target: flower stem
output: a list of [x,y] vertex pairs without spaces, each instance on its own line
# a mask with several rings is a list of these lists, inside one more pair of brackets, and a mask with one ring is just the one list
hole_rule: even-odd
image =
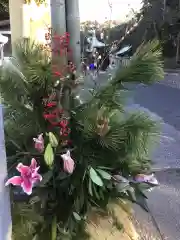
[[51,228],[52,226],[51,231],[51,240],[57,240],[57,220],[55,215],[52,222],[52,224]]

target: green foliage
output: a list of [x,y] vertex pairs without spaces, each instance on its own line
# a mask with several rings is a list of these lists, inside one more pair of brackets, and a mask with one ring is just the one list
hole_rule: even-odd
[[[28,40],[23,40],[17,46],[17,57],[5,62],[1,70],[0,89],[2,100],[6,107],[5,112],[5,129],[8,159],[10,168],[23,159],[23,162],[29,161],[29,157],[36,157],[39,163],[43,181],[35,186],[32,198],[36,200],[33,205],[35,210],[45,221],[36,220],[34,236],[43,237],[48,233],[52,233],[51,237],[59,239],[74,239],[81,234],[85,234],[83,228],[89,212],[94,206],[105,209],[109,201],[119,198],[127,198],[144,206],[137,196],[142,196],[143,190],[138,188],[137,184],[129,180],[124,182],[123,178],[133,177],[139,173],[149,173],[151,169],[151,162],[149,158],[149,149],[150,143],[158,131],[157,123],[144,113],[139,112],[131,113],[126,112],[123,105],[122,96],[125,91],[123,84],[127,82],[141,82],[149,84],[163,77],[161,53],[158,47],[158,42],[154,41],[141,47],[134,56],[129,66],[118,71],[114,78],[103,87],[94,91],[92,98],[77,106],[75,100],[75,91],[69,91],[72,105],[70,109],[66,109],[64,119],[61,115],[57,115],[65,126],[67,120],[71,131],[67,138],[62,135],[63,127],[51,127],[50,132],[48,123],[44,117],[45,109],[43,99],[54,92],[58,93],[57,105],[59,110],[64,107],[61,97],[64,92],[64,87],[71,86],[69,78],[63,80],[57,88],[53,85],[59,78],[52,73],[52,64],[48,54],[41,49],[36,43]],[[73,174],[68,174],[63,167],[63,160],[60,156],[69,150],[75,163],[75,168]],[[39,153],[34,148],[32,139],[40,134],[44,132],[45,152]],[[114,178],[114,174],[120,174],[122,178],[118,183]],[[63,143],[71,139],[71,143]]]
[[5,12],[9,12],[9,7],[8,0],[1,0],[0,5],[0,12],[4,12],[3,13]]
[[33,206],[32,204],[20,203],[13,203],[11,206],[12,211],[13,215],[13,240],[19,239],[26,240],[32,240],[34,236],[35,232],[35,229],[37,225],[37,222],[43,222],[43,218],[38,214],[34,211]]
[[18,43],[16,49],[16,58],[11,58],[6,61],[5,62],[1,71],[1,75],[0,92],[3,102],[6,105],[5,118],[6,119],[5,124],[9,127],[5,127],[7,135],[7,142],[9,138],[12,143],[12,140],[18,144],[22,150],[28,150],[29,146],[29,140],[31,136],[36,136],[37,132],[45,132],[45,122],[42,117],[43,112],[43,108],[42,97],[47,95],[49,90],[52,88],[53,78],[51,74],[51,66],[48,55],[42,51],[41,47],[34,42],[30,42],[30,41],[26,39]]

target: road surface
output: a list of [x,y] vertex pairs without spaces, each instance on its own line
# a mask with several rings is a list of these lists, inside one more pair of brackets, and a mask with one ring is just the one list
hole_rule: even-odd
[[[132,97],[128,103],[128,109],[132,111],[140,109],[150,114],[155,119],[161,122],[161,136],[159,145],[152,156],[155,162],[153,167],[156,172],[157,177],[161,186],[153,190],[153,192],[149,193],[149,206],[156,220],[165,239],[170,240],[180,240],[180,75],[171,73],[166,75],[165,78],[162,82],[149,86],[139,85],[135,87],[133,86],[129,89],[132,89]],[[140,240],[158,240],[156,233],[155,235],[155,230],[152,226],[151,218],[145,213],[138,209],[136,217],[143,223],[143,228],[144,232],[148,232],[147,235],[149,237]],[[106,75],[101,74],[100,78],[98,80],[97,85],[105,82]],[[87,84],[93,86],[93,80],[91,79]],[[151,233],[156,237],[150,237]]]
[[[180,74],[166,74],[165,80],[159,83],[149,87],[141,85],[135,88],[133,99],[134,103],[129,107],[133,109],[141,109],[146,112],[148,112],[154,118],[162,122],[161,126],[162,128],[160,144],[154,153],[153,159],[156,161],[154,167],[157,177],[160,182],[160,187],[153,190],[153,192],[149,193],[149,206],[161,230],[164,235],[164,239],[171,240],[180,240]],[[144,225],[148,225],[150,221],[146,214],[142,213]],[[157,239],[156,237],[151,239]]]
[[[132,91],[132,98],[129,99],[128,106],[129,111],[141,110],[150,114],[155,119],[161,122],[161,136],[159,145],[153,154],[153,159],[155,163],[153,167],[161,186],[153,190],[149,195],[149,201],[148,199],[149,206],[158,224],[161,231],[164,236],[164,240],[180,240],[180,74],[170,73],[166,75],[164,80],[151,86],[139,85],[128,86]],[[137,218],[143,224],[142,228],[145,233],[147,233],[147,237],[140,239],[143,240],[158,240],[155,229],[152,226],[151,218],[145,213],[138,209],[136,212]],[[85,85],[93,88],[94,84],[99,85],[106,84],[107,74],[101,74],[99,78],[94,80],[91,78],[87,78]],[[87,91],[81,91],[80,98],[87,99],[88,95]],[[152,234],[156,236],[154,238],[149,236]],[[91,97],[90,92],[88,97]]]

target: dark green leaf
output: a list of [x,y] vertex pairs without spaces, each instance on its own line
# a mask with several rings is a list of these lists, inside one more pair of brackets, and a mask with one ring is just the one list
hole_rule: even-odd
[[54,155],[52,147],[50,143],[49,143],[46,148],[44,155],[44,159],[47,165],[50,167],[52,166],[54,159]]
[[96,169],[96,170],[102,177],[103,178],[107,180],[111,180],[111,175],[107,172],[101,169]]
[[51,179],[53,175],[52,171],[49,171],[43,175],[42,176],[42,180],[38,185],[38,187],[44,187]]
[[89,173],[90,173],[90,177],[93,182],[97,185],[102,187],[103,186],[103,182],[101,178],[100,178],[95,170],[91,167]]
[[116,181],[122,183],[120,182],[125,183],[129,183],[129,180],[120,175],[113,175],[113,177]]
[[38,235],[35,235],[32,240],[38,240],[39,236],[38,238]]
[[40,196],[35,196],[31,198],[29,202],[30,204],[34,204],[42,200],[38,197]]
[[88,187],[89,193],[92,197],[93,196],[92,187],[92,181],[89,177],[89,185]]
[[152,189],[150,188],[154,187],[156,186],[151,184],[145,183],[138,183],[137,185],[138,189],[140,189],[142,191]]
[[129,188],[127,191],[127,192],[129,195],[130,199],[132,202],[136,202],[136,196],[134,188],[130,187]]
[[111,170],[113,169],[109,167],[99,166],[98,167],[99,169],[110,170]]
[[115,185],[118,192],[123,192],[129,189],[130,185],[129,186],[129,182],[121,182],[119,183],[118,183]]
[[99,190],[99,195],[102,200],[104,200],[104,195],[102,190]]
[[57,178],[57,180],[63,180],[67,178],[68,177],[70,176],[68,174],[64,172],[60,172]]
[[100,200],[100,196],[97,190],[97,186],[94,184],[93,183],[93,188],[95,196],[98,200]]
[[135,193],[136,199],[136,203],[140,206],[147,212],[149,212],[148,203],[147,205],[147,200],[140,191],[136,191]]

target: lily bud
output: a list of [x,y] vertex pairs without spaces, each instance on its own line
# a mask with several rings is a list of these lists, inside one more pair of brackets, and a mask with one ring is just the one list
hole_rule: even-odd
[[62,155],[61,156],[63,160],[63,165],[64,171],[70,174],[72,174],[74,170],[75,166],[74,160],[72,159],[70,155],[70,151],[67,151],[67,153]]
[[49,141],[52,147],[57,147],[58,145],[58,141],[55,135],[51,132],[49,132],[48,136],[49,134]]
[[33,138],[33,140],[35,144],[34,145],[35,149],[39,151],[39,152],[43,152],[44,150],[44,142],[43,133],[39,134],[37,138]]

